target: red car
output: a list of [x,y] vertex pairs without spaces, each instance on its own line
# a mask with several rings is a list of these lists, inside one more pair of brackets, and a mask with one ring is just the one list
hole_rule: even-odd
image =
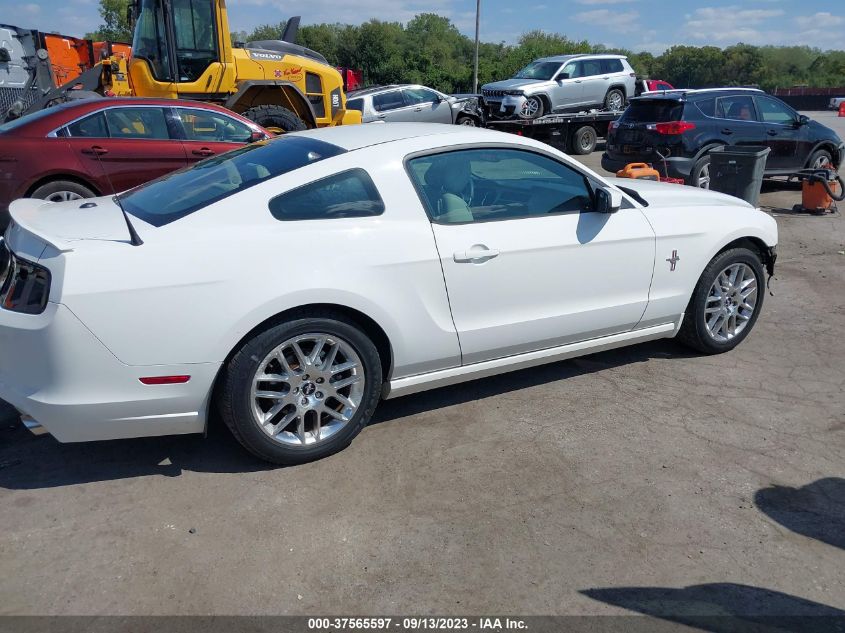
[[69,102],[31,114],[0,126],[0,235],[9,222],[8,207],[11,201],[24,196],[60,201],[104,195],[128,189],[205,158],[272,135],[255,123],[219,106],[202,102],[131,98],[105,98]]

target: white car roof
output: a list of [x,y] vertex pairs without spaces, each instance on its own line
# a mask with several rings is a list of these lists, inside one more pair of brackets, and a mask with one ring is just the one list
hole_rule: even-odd
[[450,135],[474,136],[480,141],[494,141],[501,135],[506,140],[513,140],[513,136],[490,130],[472,128],[447,124],[425,123],[369,123],[357,125],[348,125],[316,129],[293,133],[296,135],[307,136],[324,142],[333,144],[349,151],[380,144],[389,143],[405,139],[429,136]]

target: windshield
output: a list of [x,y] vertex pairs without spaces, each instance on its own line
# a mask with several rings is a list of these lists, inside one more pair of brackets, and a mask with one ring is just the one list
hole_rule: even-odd
[[279,175],[345,152],[341,147],[306,137],[286,136],[268,141],[258,142],[197,163],[191,167],[171,173],[163,177],[135,188],[120,196],[120,201],[127,212],[157,227],[171,223],[211,204]]
[[514,75],[515,79],[526,79],[549,80],[553,78],[556,74],[561,65],[559,62],[540,62],[536,61],[531,63]]

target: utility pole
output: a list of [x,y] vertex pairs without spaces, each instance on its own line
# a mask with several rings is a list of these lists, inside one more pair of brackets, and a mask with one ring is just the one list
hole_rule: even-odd
[[473,90],[473,94],[478,94],[478,70],[479,48],[479,36],[480,14],[480,4],[481,0],[476,0],[476,13],[475,36],[474,70]]

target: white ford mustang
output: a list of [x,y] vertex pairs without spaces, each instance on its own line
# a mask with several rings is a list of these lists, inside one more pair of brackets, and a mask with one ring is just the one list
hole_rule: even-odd
[[531,140],[486,130],[428,124],[391,124],[308,131],[246,146],[120,195],[125,214],[112,198],[56,203],[22,199],[11,204],[12,222],[0,247],[0,396],[17,408],[30,430],[50,433],[63,442],[202,432],[213,406],[246,449],[271,462],[294,464],[322,457],[344,448],[366,424],[382,399],[675,334],[703,354],[729,351],[750,333],[764,301],[765,271],[773,272],[777,231],[773,218],[737,199],[689,187],[601,177],[548,146]]

